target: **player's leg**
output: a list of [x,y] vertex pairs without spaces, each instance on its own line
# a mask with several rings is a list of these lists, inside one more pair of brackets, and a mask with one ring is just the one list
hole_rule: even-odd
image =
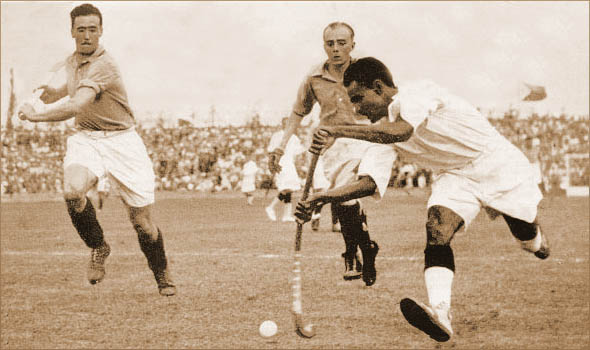
[[[376,274],[375,259],[379,249],[377,243],[370,238],[366,213],[362,206],[360,201],[356,200],[348,202],[333,204],[338,219],[341,225],[341,231],[345,242],[346,250],[343,255],[346,264],[345,279],[359,278],[360,271],[362,271],[362,278],[366,285],[370,286],[374,284],[376,280]],[[361,250],[363,259],[362,265],[356,255],[358,246]],[[353,267],[356,262],[356,268]]]
[[548,242],[545,234],[541,231],[541,227],[536,220],[531,223],[515,218],[505,214],[502,214],[513,236],[520,242],[522,249],[523,249],[532,253],[537,257],[541,259],[545,259],[549,257],[550,253],[549,243]]
[[105,261],[110,253],[110,248],[104,239],[103,231],[96,217],[96,211],[91,201],[87,196],[88,191],[96,184],[98,178],[104,171],[101,165],[101,160],[88,137],[82,134],[76,134],[68,138],[66,155],[64,159],[64,197],[69,215],[73,225],[81,238],[92,251],[87,273],[88,280],[92,284],[99,283],[105,276]]
[[161,295],[167,296],[175,294],[175,287],[170,279],[162,233],[160,229],[154,224],[152,216],[152,208],[155,201],[155,175],[153,171],[153,166],[143,142],[138,134],[131,130],[120,133],[115,133],[111,136],[100,140],[99,146],[104,157],[111,180],[115,184],[121,198],[128,210],[129,217],[138,237],[140,248],[146,257],[149,267],[153,272]]
[[456,174],[443,173],[437,176],[432,185],[432,192],[428,202],[428,216],[426,225],[427,241],[424,253],[425,260],[424,277],[428,298],[428,305],[406,298],[401,301],[400,306],[402,313],[409,323],[424,332],[437,341],[447,341],[453,334],[450,314],[452,286],[455,273],[455,264],[454,253],[450,243],[456,232],[463,227],[467,227],[480,211],[481,207],[480,201],[474,193],[474,183],[467,178]]
[[429,302],[429,306],[405,297],[399,304],[403,315],[410,324],[424,332],[436,341],[443,342],[449,340],[453,333],[450,312],[452,284],[455,272],[455,266],[454,255],[450,243],[454,235],[464,224],[463,219],[451,209],[436,205],[429,208],[426,227],[427,233],[427,243],[424,251],[425,261],[424,278]]
[[282,222],[295,222],[295,218],[293,214],[292,201],[292,193],[294,193],[290,190],[284,190],[283,193],[284,211],[283,213]]
[[175,286],[169,275],[167,261],[162,234],[160,230],[154,223],[152,217],[152,204],[142,207],[136,207],[128,206],[128,211],[131,222],[138,236],[139,245],[147,260],[149,267],[152,271],[156,280],[160,294],[164,296],[171,296],[175,294]]
[[340,223],[339,223],[337,214],[335,212],[335,208],[332,204],[331,206],[330,204],[331,212],[332,231],[333,232],[340,232],[341,230]]

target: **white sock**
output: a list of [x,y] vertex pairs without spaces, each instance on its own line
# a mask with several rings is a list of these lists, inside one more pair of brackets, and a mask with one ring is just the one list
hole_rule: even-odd
[[430,305],[435,306],[445,301],[450,307],[451,301],[451,292],[454,272],[447,268],[438,266],[433,266],[425,269],[424,274],[425,282]]
[[536,236],[532,240],[524,241],[520,241],[522,248],[533,253],[539,251],[541,247],[542,240],[540,232],[540,228],[538,225],[537,228]]
[[292,203],[286,203],[284,207],[284,212],[283,217],[288,217],[292,216]]
[[275,197],[271,203],[268,207],[269,208],[273,210],[274,210],[275,206],[281,201],[277,198],[279,197]]

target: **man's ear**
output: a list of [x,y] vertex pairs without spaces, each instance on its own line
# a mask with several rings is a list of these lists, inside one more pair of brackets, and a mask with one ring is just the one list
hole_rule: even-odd
[[373,83],[373,90],[374,90],[376,94],[381,95],[383,94],[384,88],[383,90],[384,84],[380,79],[376,79]]

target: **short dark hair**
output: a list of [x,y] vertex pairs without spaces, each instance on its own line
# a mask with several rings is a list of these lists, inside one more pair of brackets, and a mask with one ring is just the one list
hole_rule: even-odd
[[350,31],[351,35],[351,39],[354,40],[355,33],[354,32],[353,28],[348,24],[344,22],[332,22],[326,26],[323,32],[324,36],[327,29],[333,29],[337,27],[342,26],[346,28]]
[[391,74],[389,70],[382,62],[375,58],[371,57],[366,57],[357,60],[350,64],[344,74],[343,81],[344,86],[349,86],[352,81],[356,81],[358,85],[368,88],[372,88],[375,80],[379,79],[385,84],[390,87],[396,88]]
[[70,13],[71,21],[71,25],[73,29],[75,19],[76,17],[81,16],[96,15],[98,16],[100,21],[100,25],[102,26],[102,15],[99,9],[94,6],[91,4],[86,3],[78,6],[73,9]]

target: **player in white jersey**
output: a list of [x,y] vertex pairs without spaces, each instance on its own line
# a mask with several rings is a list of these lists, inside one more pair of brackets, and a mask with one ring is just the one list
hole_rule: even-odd
[[340,137],[354,138],[378,143],[393,144],[399,155],[434,171],[431,195],[428,202],[427,237],[424,277],[429,301],[429,306],[405,297],[400,303],[401,311],[408,322],[438,341],[447,341],[453,334],[450,315],[451,291],[455,268],[453,251],[450,244],[455,233],[462,227],[468,227],[482,207],[493,213],[503,216],[511,232],[524,249],[543,260],[549,256],[549,246],[537,220],[537,206],[543,197],[537,185],[532,166],[522,152],[496,131],[483,115],[467,102],[430,82],[421,82],[397,89],[387,67],[375,58],[362,58],[349,66],[344,75],[343,83],[357,112],[367,116],[376,124],[365,126],[358,125],[322,127],[315,133],[312,148],[321,149]]
[[241,172],[242,177],[241,182],[241,191],[245,194],[247,201],[248,206],[253,204],[253,194],[256,188],[255,181],[256,183],[256,176],[260,169],[258,167],[254,159],[254,154],[249,154],[247,157],[247,161],[244,165]]
[[[279,193],[265,209],[269,220],[276,221],[276,215],[275,208],[280,202],[284,202],[284,209],[282,219],[283,222],[295,222],[292,212],[292,193],[301,189],[301,180],[297,172],[295,164],[295,157],[305,151],[300,139],[295,135],[291,135],[284,150],[284,153],[279,162],[281,169],[275,176],[275,182]],[[267,150],[271,152],[279,146],[284,135],[285,129],[289,118],[282,118],[282,128],[284,129],[273,134],[269,143]]]

